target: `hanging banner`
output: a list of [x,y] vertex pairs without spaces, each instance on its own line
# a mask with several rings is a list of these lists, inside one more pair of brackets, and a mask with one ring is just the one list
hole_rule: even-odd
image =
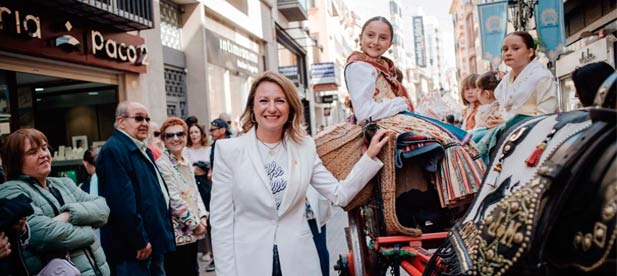
[[482,58],[490,62],[494,71],[502,61],[501,54],[501,50],[502,42],[506,34],[507,24],[506,26],[507,18],[507,13],[508,1],[501,1],[495,2],[480,4],[477,5],[480,25],[480,32],[482,47]]
[[564,0],[539,0],[535,10],[536,25],[539,38],[546,49],[545,52],[551,61],[555,61],[558,56],[564,49],[566,45],[563,4]]

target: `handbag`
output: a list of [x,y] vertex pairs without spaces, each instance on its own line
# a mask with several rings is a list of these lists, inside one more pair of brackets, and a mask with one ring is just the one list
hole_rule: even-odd
[[39,272],[38,276],[80,276],[81,274],[79,270],[73,263],[69,260],[70,258],[67,253],[67,259],[59,258],[55,258],[51,259],[45,267]]

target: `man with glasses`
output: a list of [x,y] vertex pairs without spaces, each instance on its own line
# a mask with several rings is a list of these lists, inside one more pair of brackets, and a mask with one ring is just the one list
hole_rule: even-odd
[[109,262],[112,275],[165,275],[164,265],[164,254],[175,250],[175,243],[169,208],[169,192],[155,164],[151,151],[147,146],[150,120],[146,106],[136,102],[121,102],[116,110],[115,130],[99,152],[96,170],[99,180],[100,195],[105,197],[110,208],[109,222],[101,229],[101,241]]

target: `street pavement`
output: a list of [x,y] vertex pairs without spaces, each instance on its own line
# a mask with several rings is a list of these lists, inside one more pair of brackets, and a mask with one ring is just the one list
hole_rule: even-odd
[[[347,213],[342,209],[336,206],[333,210],[333,217],[328,222],[326,226],[327,228],[327,241],[330,258],[330,275],[335,276],[339,274],[333,268],[337,260],[339,255],[345,255],[349,252],[347,245],[345,234],[345,229],[348,225]],[[205,267],[209,264],[200,260],[200,276],[215,276],[216,272],[205,272]],[[409,275],[402,271],[401,271],[401,275]]]

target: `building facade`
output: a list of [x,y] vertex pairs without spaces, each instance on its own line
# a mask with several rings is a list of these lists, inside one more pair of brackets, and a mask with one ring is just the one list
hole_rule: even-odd
[[576,109],[581,107],[580,103],[576,97],[573,83],[571,79],[571,72],[577,68],[586,64],[597,62],[606,62],[615,68],[617,61],[616,49],[617,45],[617,2],[610,0],[587,1],[577,0],[564,1],[564,13],[567,51],[560,55],[556,63],[555,72],[559,82],[560,92],[558,97],[560,105],[560,109],[566,111]]
[[7,0],[0,3],[0,100],[0,133],[5,135],[20,128],[34,127],[46,134],[53,149],[54,159],[52,166],[55,170],[61,165],[73,165],[85,148],[94,144],[99,144],[110,136],[113,129],[115,107],[120,100],[133,100],[142,102],[149,106],[152,114],[164,114],[164,94],[162,78],[158,77],[157,53],[160,49],[160,42],[157,46],[155,26],[157,8],[152,1],[136,0],[130,5],[123,1],[88,2],[78,1],[45,1]]

